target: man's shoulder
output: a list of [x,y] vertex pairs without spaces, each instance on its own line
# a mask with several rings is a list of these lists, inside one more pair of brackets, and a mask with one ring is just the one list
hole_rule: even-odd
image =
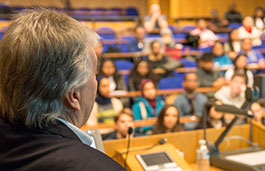
[[[21,146],[13,149],[14,150],[21,151],[21,153],[14,155],[17,161],[18,162],[22,160],[28,160],[18,169],[27,170],[88,170],[99,170],[103,171],[114,170],[122,170],[123,168],[111,158],[99,151],[93,148],[78,141],[63,137],[46,136],[37,140],[33,140],[27,143],[21,143]],[[25,149],[25,146],[29,146],[30,148],[34,149],[34,151]],[[9,170],[11,164],[4,166]]]
[[179,94],[174,101],[174,104],[177,105],[183,104],[184,101],[187,100],[187,99],[183,93],[181,94]]
[[102,170],[123,170],[123,168],[117,163],[112,159],[105,154],[87,145],[80,143],[75,142],[71,142],[70,144],[69,142],[69,146],[62,148],[56,152],[54,152],[61,156],[64,156],[63,163],[68,162],[66,163],[70,162],[71,164],[70,168],[75,168],[74,170]]
[[75,134],[70,131],[67,127],[61,124],[55,128],[50,128],[50,130],[31,129],[21,126],[17,127],[13,126],[9,126],[9,124],[2,124],[1,126],[2,130],[0,132],[1,136],[0,145],[0,168],[6,170],[92,170],[122,170],[122,167],[109,157],[97,150],[89,146],[82,143]]

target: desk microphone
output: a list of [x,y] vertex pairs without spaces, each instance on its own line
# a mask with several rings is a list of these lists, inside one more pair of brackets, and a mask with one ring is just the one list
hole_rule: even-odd
[[224,104],[222,105],[215,105],[215,110],[219,112],[230,113],[230,114],[241,115],[247,117],[252,118],[254,117],[252,113],[248,111],[243,110],[231,105],[228,105]]
[[[148,147],[141,148],[134,150],[130,151],[131,152],[133,152],[143,150],[149,150],[155,147],[156,146],[165,144],[168,140],[166,139],[168,138],[163,138],[161,139],[156,143]],[[115,158],[119,156],[129,152],[129,150],[129,149],[128,147],[126,152],[118,153],[111,157],[114,158]]]
[[126,163],[129,151],[130,145],[130,138],[133,132],[133,128],[131,127],[129,127],[128,130],[128,142],[127,147],[126,154],[124,162],[124,166],[127,171],[127,167],[126,169],[127,166],[127,163]]
[[130,127],[128,129],[128,135],[131,135],[133,133],[133,129],[134,128]]
[[168,139],[164,138],[158,141],[160,142],[157,142],[161,145],[165,144],[167,141],[167,140]]

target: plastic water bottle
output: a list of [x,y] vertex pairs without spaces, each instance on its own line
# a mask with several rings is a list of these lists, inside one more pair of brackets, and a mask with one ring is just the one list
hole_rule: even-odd
[[200,171],[209,171],[210,169],[210,163],[209,159],[210,155],[209,156],[209,151],[206,145],[206,141],[202,139],[203,140],[199,140],[199,147],[196,152],[197,159],[197,163],[198,169]]

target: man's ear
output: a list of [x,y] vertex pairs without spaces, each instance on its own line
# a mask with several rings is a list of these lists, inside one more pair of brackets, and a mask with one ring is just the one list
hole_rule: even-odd
[[75,90],[71,90],[65,94],[63,101],[64,101],[64,105],[69,109],[75,111],[79,111],[81,110],[80,101],[80,92],[79,92]]

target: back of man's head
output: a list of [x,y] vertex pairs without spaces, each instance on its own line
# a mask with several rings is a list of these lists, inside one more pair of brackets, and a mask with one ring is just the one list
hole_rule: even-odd
[[38,10],[30,10],[20,14],[7,29],[0,44],[0,101],[1,115],[11,122],[17,121],[21,122],[30,127],[43,126],[57,117],[64,111],[68,109],[64,108],[63,97],[68,90],[73,89],[77,89],[86,83],[92,71],[93,65],[90,58],[95,54],[93,48],[98,41],[98,37],[96,33],[77,21],[64,14],[44,9]]

